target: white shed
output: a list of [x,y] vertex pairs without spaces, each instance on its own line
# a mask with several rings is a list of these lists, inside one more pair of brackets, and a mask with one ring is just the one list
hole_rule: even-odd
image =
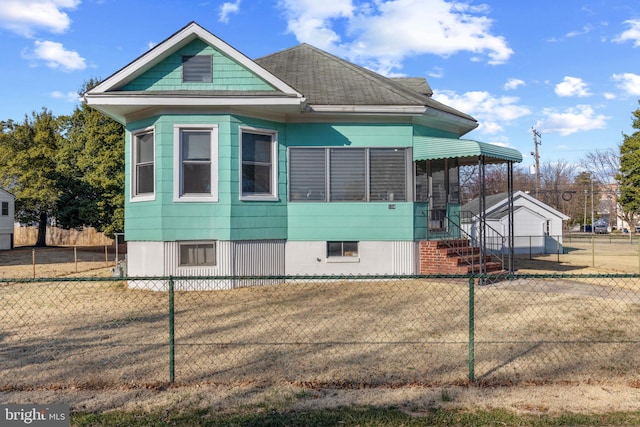
[[15,196],[5,190],[0,188],[0,250],[8,250],[13,248],[13,239],[15,216]]
[[[521,191],[516,191],[514,195],[514,254],[544,254],[563,253],[563,222],[570,218],[546,204]],[[508,197],[507,193],[485,196],[485,222],[490,229],[485,236],[490,236],[494,230],[502,236],[508,236]],[[477,228],[479,224],[479,203],[477,198],[462,206],[462,228],[473,239],[477,238]],[[508,239],[503,246],[504,251],[508,251]]]

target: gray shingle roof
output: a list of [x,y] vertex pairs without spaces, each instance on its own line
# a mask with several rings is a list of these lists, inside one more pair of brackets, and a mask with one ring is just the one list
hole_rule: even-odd
[[[485,197],[485,211],[507,199],[508,193],[504,192],[499,194],[487,195]],[[471,212],[475,215],[479,215],[479,198],[475,198],[462,206],[461,209],[463,211],[467,211]]]
[[432,91],[424,79],[391,79],[337,57],[305,43],[255,60],[256,63],[301,93],[306,97],[308,104],[314,105],[373,105],[396,106],[425,106],[449,113],[466,119],[476,121],[473,117],[438,102],[426,95]]

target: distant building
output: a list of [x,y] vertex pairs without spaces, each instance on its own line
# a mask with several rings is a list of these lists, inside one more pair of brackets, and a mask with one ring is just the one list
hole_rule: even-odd
[[[514,195],[514,254],[542,254],[563,253],[563,222],[570,218],[546,204],[521,191],[516,191]],[[508,193],[502,193],[485,197],[486,224],[488,229],[486,233],[489,243],[495,245],[497,250],[508,251],[508,245],[506,241],[491,241],[493,235],[508,236]],[[461,213],[463,230],[473,239],[478,239],[479,230],[479,202],[477,198],[462,206]]]
[[15,217],[15,196],[5,190],[0,188],[0,250],[6,250],[13,249],[13,237]]

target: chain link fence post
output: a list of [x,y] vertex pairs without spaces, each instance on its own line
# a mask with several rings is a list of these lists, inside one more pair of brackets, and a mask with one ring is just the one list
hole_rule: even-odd
[[475,287],[474,285],[475,281],[473,276],[469,276],[469,281],[469,342],[469,375],[468,373],[469,381],[471,382],[475,381],[475,300]]
[[168,295],[169,300],[169,379],[172,385],[175,381],[175,343],[174,328],[175,316],[174,293],[174,282],[173,277],[169,276],[169,297]]

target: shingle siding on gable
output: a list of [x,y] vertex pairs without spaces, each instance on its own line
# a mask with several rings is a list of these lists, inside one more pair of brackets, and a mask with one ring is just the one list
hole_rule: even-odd
[[[144,91],[210,90],[249,91],[276,91],[271,86],[248,70],[200,40],[195,40],[190,43],[120,89],[126,91]],[[199,54],[208,55],[213,55],[213,83],[182,83],[182,55],[197,55]]]

